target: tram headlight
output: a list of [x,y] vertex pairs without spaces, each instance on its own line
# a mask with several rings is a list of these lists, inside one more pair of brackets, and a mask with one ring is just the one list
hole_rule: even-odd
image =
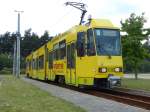
[[99,68],[99,72],[103,73],[107,72],[107,69],[105,68]]
[[122,68],[121,67],[117,67],[113,70],[116,72],[122,72]]

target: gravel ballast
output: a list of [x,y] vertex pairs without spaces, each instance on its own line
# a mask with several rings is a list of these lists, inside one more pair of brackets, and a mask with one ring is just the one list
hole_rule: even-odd
[[36,86],[40,88],[40,89],[48,92],[54,96],[61,98],[74,104],[78,106],[79,106],[84,109],[88,112],[150,112],[149,110],[147,110],[132,106],[121,103],[114,101],[98,97],[97,97],[90,95],[86,94],[71,90],[64,88],[63,88],[53,85],[38,81],[22,77],[24,81]]

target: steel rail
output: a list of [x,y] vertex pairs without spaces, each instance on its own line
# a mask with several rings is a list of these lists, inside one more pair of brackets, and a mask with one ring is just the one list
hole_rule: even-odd
[[98,91],[92,90],[94,91],[89,91],[89,93],[87,93],[95,96],[102,97],[109,99],[110,99],[123,103],[128,104],[130,105],[139,107],[150,110],[150,97],[146,96],[143,96],[131,94],[126,92],[109,90],[105,91],[101,90],[103,91]]

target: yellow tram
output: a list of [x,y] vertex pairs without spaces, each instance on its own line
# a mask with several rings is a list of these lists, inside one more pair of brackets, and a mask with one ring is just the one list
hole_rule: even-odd
[[88,23],[84,25],[79,25],[75,26],[66,32],[55,37],[50,41],[40,48],[33,52],[28,56],[26,58],[27,65],[26,69],[26,73],[28,77],[36,78],[38,79],[55,81],[61,83],[66,83],[66,84],[80,87],[85,86],[108,87],[120,84],[120,79],[123,75],[123,66],[121,48],[121,41],[119,28],[115,27],[109,20],[97,19],[91,19]]

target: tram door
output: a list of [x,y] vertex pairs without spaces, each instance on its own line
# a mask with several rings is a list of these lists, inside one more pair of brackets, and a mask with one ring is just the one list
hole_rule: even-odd
[[75,67],[75,43],[70,43],[72,44],[67,45],[67,81],[69,84],[73,84],[73,86],[76,82],[76,78]]

